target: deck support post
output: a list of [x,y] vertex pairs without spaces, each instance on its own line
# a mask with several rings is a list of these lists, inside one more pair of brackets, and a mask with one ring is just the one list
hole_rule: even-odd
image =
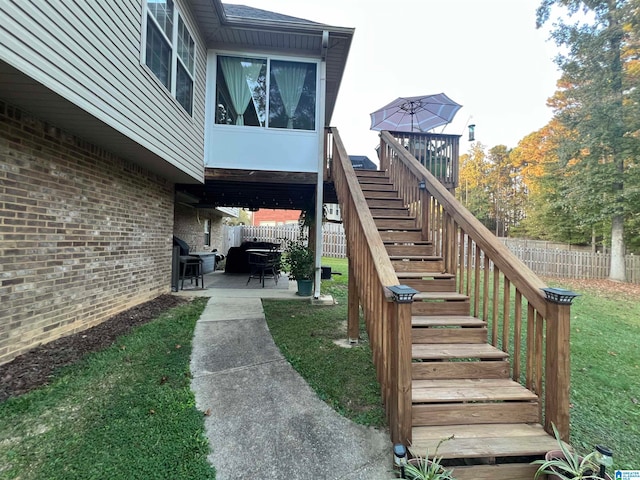
[[547,302],[546,337],[545,404],[545,430],[553,435],[552,423],[557,428],[562,440],[569,442],[570,375],[570,306],[551,302]]

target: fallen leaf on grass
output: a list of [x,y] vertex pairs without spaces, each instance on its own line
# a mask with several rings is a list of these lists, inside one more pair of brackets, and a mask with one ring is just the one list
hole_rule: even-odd
[[162,376],[161,380],[160,378],[160,383],[161,385],[167,382],[168,378],[167,376]]
[[150,409],[149,411],[149,415],[150,413],[151,415],[155,414],[155,410],[154,409]]
[[180,349],[181,347],[180,343],[179,345],[178,343],[175,347],[176,349]]
[[617,353],[612,351],[608,351],[608,355],[609,354],[613,356],[617,356]]

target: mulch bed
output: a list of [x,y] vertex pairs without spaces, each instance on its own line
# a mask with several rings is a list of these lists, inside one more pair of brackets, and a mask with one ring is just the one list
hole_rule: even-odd
[[59,368],[73,364],[88,353],[101,350],[112,345],[116,338],[131,331],[134,327],[147,323],[156,318],[165,311],[189,301],[188,299],[166,294],[115,315],[99,325],[75,334],[61,338],[35,348],[9,362],[0,366],[0,402],[14,396],[18,396],[43,385],[47,385]]

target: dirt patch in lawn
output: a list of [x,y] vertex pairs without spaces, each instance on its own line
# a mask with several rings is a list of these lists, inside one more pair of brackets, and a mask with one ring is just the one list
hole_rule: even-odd
[[14,396],[20,395],[41,386],[48,384],[57,369],[73,364],[88,353],[100,350],[110,346],[120,335],[128,333],[134,327],[147,323],[156,318],[165,311],[190,301],[187,299],[171,295],[162,295],[154,299],[117,314],[100,324],[87,330],[61,338],[35,348],[9,362],[0,366],[0,402]]

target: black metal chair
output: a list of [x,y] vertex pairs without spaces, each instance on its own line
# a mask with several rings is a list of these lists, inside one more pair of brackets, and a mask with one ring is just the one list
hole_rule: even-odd
[[249,252],[249,258],[250,274],[246,284],[248,285],[252,278],[258,278],[262,284],[263,289],[265,285],[265,278],[273,278],[277,286],[279,270],[279,260],[276,254],[278,252]]

